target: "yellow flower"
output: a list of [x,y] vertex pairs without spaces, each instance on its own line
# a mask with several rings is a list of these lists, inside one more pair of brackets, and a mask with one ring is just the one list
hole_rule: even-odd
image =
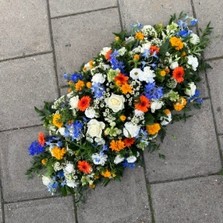
[[160,74],[163,78],[166,74],[166,71],[165,70],[161,70],[160,73]]
[[174,108],[176,111],[180,111],[186,106],[187,102],[187,101],[184,97],[180,97],[180,98],[178,102],[174,104]]
[[171,37],[170,40],[171,46],[175,48],[177,50],[181,50],[183,47],[183,43],[180,38],[175,37]]
[[165,109],[163,112],[167,115],[171,114],[171,111],[169,109]]
[[57,147],[53,147],[51,150],[51,155],[57,159],[58,160],[60,160],[64,158],[62,157],[66,154],[66,150],[67,149],[63,148],[62,149],[56,146]]
[[86,84],[87,88],[91,88],[92,87],[92,83],[91,82],[87,82]]
[[119,36],[115,36],[115,41],[119,41],[120,39],[120,37]]
[[77,91],[81,91],[85,85],[84,81],[80,80],[79,79],[75,85],[76,92]]
[[56,113],[53,115],[53,117],[52,124],[58,128],[61,128],[63,126],[63,122],[61,120],[62,116],[60,114]]
[[126,120],[126,116],[124,115],[122,115],[119,117],[122,122],[124,122]]
[[138,61],[140,57],[138,54],[135,54],[133,58],[133,60]]
[[45,166],[48,160],[47,158],[41,160],[42,165],[44,165]]
[[159,132],[161,128],[159,123],[156,123],[152,124],[146,126],[147,131],[150,135],[154,135],[158,133]]
[[127,84],[123,84],[120,88],[123,94],[132,93],[132,86],[130,86],[130,85],[126,83]]
[[136,32],[135,37],[135,39],[139,40],[143,40],[144,38],[144,34],[141,32]]
[[114,151],[118,152],[124,149],[125,147],[125,145],[123,141],[121,140],[112,140],[110,143],[110,147],[112,151]]
[[111,171],[107,170],[106,170],[102,172],[101,175],[106,178],[111,178],[112,176],[112,175]]

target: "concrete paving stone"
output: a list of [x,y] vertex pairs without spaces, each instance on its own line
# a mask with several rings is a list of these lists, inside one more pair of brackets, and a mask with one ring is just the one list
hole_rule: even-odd
[[32,142],[37,139],[38,132],[44,129],[38,127],[31,128],[9,131],[0,133],[0,167],[2,171],[2,182],[4,195],[4,200],[8,202],[13,201],[42,197],[47,196],[51,196],[47,189],[42,183],[41,178],[36,176],[32,179],[28,179],[28,178],[25,174],[26,170],[31,167],[31,158],[28,154],[28,148],[31,143]]
[[51,50],[51,47],[49,31],[47,11],[47,5],[45,0],[27,0],[23,1],[17,0],[11,1],[1,1],[0,14],[0,34],[0,59],[4,59],[19,56],[47,51]]
[[223,47],[218,47],[223,45],[223,31],[222,27],[223,21],[223,16],[222,11],[223,5],[223,1],[215,0],[208,0],[204,1],[200,0],[193,0],[195,8],[196,15],[199,21],[198,25],[201,29],[205,28],[208,23],[211,22],[211,26],[214,28],[213,32],[211,36],[211,43],[210,45],[205,52],[205,58],[211,58],[216,57],[223,56]]
[[[169,20],[171,15],[175,13],[180,13],[182,10],[192,15],[192,11],[191,2],[190,0],[178,0],[177,3],[175,1],[165,0],[119,0],[122,19],[125,29],[129,29],[130,25],[134,23],[139,22],[143,24],[148,24],[153,25],[157,23],[161,23],[166,24]],[[137,7],[133,7],[133,5],[137,5]]]
[[151,186],[153,206],[155,213],[155,218],[156,222],[163,223],[205,223],[222,223],[223,215],[223,192],[222,188],[223,180],[222,176],[210,176],[212,177],[198,178],[192,179],[184,181],[180,181],[167,183],[157,184]]
[[222,89],[223,83],[222,73],[223,65],[223,59],[218,60],[212,61],[209,62],[213,69],[209,70],[208,70],[207,74],[209,86],[210,86],[210,92],[212,99],[213,107],[216,121],[218,134],[219,133],[223,133],[223,99],[222,101],[223,93]]
[[79,70],[81,65],[85,62],[87,62],[94,57],[100,52],[102,48],[110,45],[114,38],[113,32],[120,32],[120,25],[118,11],[117,9],[110,9],[106,10],[100,11],[58,19],[53,19],[52,23],[54,38],[55,49],[57,62],[57,69],[61,86],[66,84],[63,78],[63,73],[71,73]]
[[19,203],[13,203],[5,205],[5,223],[19,223],[17,222],[26,223],[75,223],[75,217],[73,204],[72,197],[67,197],[65,198],[53,198],[41,200],[21,202]]
[[51,54],[47,54],[39,56],[31,57],[21,59],[13,60],[0,63],[0,75],[1,79],[0,86],[0,93],[1,97],[0,104],[0,130],[34,125],[36,124],[40,124],[40,119],[34,110],[34,106],[40,107],[43,106],[43,101],[51,101],[58,97],[56,82],[56,78],[53,65],[53,59]]
[[86,0],[82,1],[76,0],[65,0],[67,1],[60,0],[54,1],[56,0],[49,0],[50,5],[51,17],[61,16],[66,15],[77,13],[85,12],[87,11],[91,11],[104,8],[110,7],[117,6],[117,1],[115,0],[96,0],[98,1]]
[[150,223],[150,213],[148,201],[148,196],[146,190],[146,185],[144,177],[143,168],[138,166],[135,170],[126,170],[123,178],[121,182],[112,182],[105,187],[101,186],[96,187],[96,189],[91,191],[87,191],[86,199],[86,203],[82,203],[78,208],[77,214],[79,223]]
[[185,122],[182,121],[174,124],[167,127],[167,134],[160,148],[160,152],[167,156],[165,160],[159,158],[157,153],[155,152],[151,154],[147,152],[145,154],[145,161],[147,173],[147,179],[151,182],[179,179],[193,176],[209,174],[218,172],[221,168],[221,164],[218,150],[217,139],[215,133],[210,104],[210,100],[205,100],[201,110],[193,110],[192,114],[195,114]]
[[[1,197],[1,196],[0,197],[0,223],[3,223],[2,214],[2,207],[1,202],[2,204]],[[0,195],[1,195],[1,188],[0,189]]]

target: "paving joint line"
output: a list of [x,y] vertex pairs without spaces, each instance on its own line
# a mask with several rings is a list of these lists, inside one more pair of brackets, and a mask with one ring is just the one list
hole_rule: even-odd
[[56,60],[55,49],[53,35],[52,24],[51,20],[50,7],[49,0],[47,0],[47,10],[48,18],[49,32],[51,43],[52,50],[53,56],[54,67],[55,75],[57,90],[58,96],[60,96],[59,81],[59,79],[57,69],[57,62]]
[[45,51],[37,53],[30,54],[19,56],[8,58],[4,59],[0,59],[0,63],[3,62],[11,61],[15,60],[28,58],[30,57],[39,56],[52,53],[52,49],[51,51]]
[[121,15],[121,11],[120,4],[119,0],[117,0],[117,4],[119,17],[120,27],[121,25],[121,27],[122,32],[124,28]]
[[150,185],[162,184],[175,182],[184,181],[195,179],[206,178],[206,177],[215,176],[220,176],[219,173],[219,171],[214,173],[209,174],[199,175],[186,177],[184,178],[179,178],[171,180],[172,179],[167,180],[155,181],[150,182]]
[[72,196],[74,208],[75,222],[76,223],[78,223],[77,210],[77,206],[75,200],[75,195]]
[[2,172],[0,168],[0,195],[1,203],[0,201],[2,216],[2,223],[5,223],[5,210],[4,205],[5,201],[4,203],[3,192],[2,177]]
[[203,60],[210,62],[208,61],[213,61],[223,59],[223,56],[218,56],[220,57],[213,57],[205,59]]
[[0,133],[8,132],[13,131],[25,129],[36,127],[40,127],[43,125],[41,124],[35,124],[37,125],[33,125],[20,127],[13,128],[0,130]]
[[105,10],[117,8],[119,6],[109,6],[111,7],[106,7],[98,9],[85,11],[81,12],[74,13],[65,15],[51,17],[51,19],[59,19],[68,17],[72,17],[73,16],[85,14],[94,12],[103,11]]
[[150,210],[151,223],[155,223],[155,217],[153,205],[152,199],[152,195],[150,187],[150,182],[147,180],[146,173],[147,172],[145,167],[146,167],[144,156],[145,155],[142,155],[142,159],[143,167],[144,177],[146,184],[146,189],[148,197],[148,201]]

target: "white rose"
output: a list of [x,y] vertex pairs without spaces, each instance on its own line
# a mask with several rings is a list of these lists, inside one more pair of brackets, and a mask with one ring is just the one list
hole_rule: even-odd
[[135,80],[138,80],[139,78],[139,76],[143,76],[144,74],[142,70],[138,68],[133,68],[130,72],[130,77]]
[[151,68],[147,66],[147,67],[144,68],[144,72],[140,73],[139,74],[138,76],[140,81],[145,81],[146,83],[150,83],[154,82],[154,77],[156,76],[153,70],[149,69]]
[[190,97],[194,95],[196,90],[196,84],[195,86],[194,82],[190,82],[192,83],[189,83],[187,88],[185,90],[185,94],[189,96]]
[[89,107],[85,110],[85,114],[87,118],[92,118],[90,119],[94,118],[96,113],[93,107]]
[[71,98],[70,99],[69,103],[72,109],[77,109],[79,100],[79,96],[75,96]]
[[109,47],[105,47],[101,50],[100,54],[105,55],[106,55],[107,52],[111,50],[111,48]]
[[94,119],[90,120],[87,124],[87,135],[88,135],[93,138],[94,137],[101,138],[102,131],[105,127],[105,124],[102,122],[97,121],[96,119]]
[[152,102],[151,105],[151,112],[153,113],[157,110],[161,109],[164,103],[162,101],[156,100]]
[[52,179],[43,175],[42,177],[42,181],[45,186],[47,186],[51,183],[53,182]]
[[188,58],[188,64],[191,65],[193,70],[196,71],[199,63],[198,64],[198,60],[197,57],[190,55],[186,58]]
[[124,159],[124,157],[122,157],[119,155],[117,155],[114,160],[114,163],[117,164],[121,163]]
[[170,67],[172,70],[179,66],[178,62],[172,62],[170,66]]
[[124,126],[123,132],[124,136],[128,138],[135,137],[139,134],[140,128],[141,127],[137,125],[132,123],[133,122],[126,122]]
[[99,83],[103,84],[105,82],[105,78],[103,74],[101,73],[96,73],[92,78],[91,82],[92,81],[94,83]]
[[133,156],[130,156],[126,159],[128,163],[135,163],[137,159],[136,157],[132,155]]
[[125,98],[121,95],[117,95],[112,93],[112,95],[108,98],[105,99],[105,101],[107,105],[110,109],[112,109],[113,112],[117,112],[123,109],[124,107]]
[[66,168],[64,168],[67,173],[74,173],[75,172],[74,167],[75,166],[71,163],[67,163],[65,167]]
[[193,32],[190,36],[191,38],[190,39],[190,43],[194,45],[198,44],[200,41],[200,39],[198,35],[194,33]]

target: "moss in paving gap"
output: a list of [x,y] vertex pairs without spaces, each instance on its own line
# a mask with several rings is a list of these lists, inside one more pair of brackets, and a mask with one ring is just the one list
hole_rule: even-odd
[[152,200],[151,187],[149,183],[146,184],[148,194],[149,204],[150,209],[151,213],[151,222],[154,223],[155,223],[155,216],[153,207]]

